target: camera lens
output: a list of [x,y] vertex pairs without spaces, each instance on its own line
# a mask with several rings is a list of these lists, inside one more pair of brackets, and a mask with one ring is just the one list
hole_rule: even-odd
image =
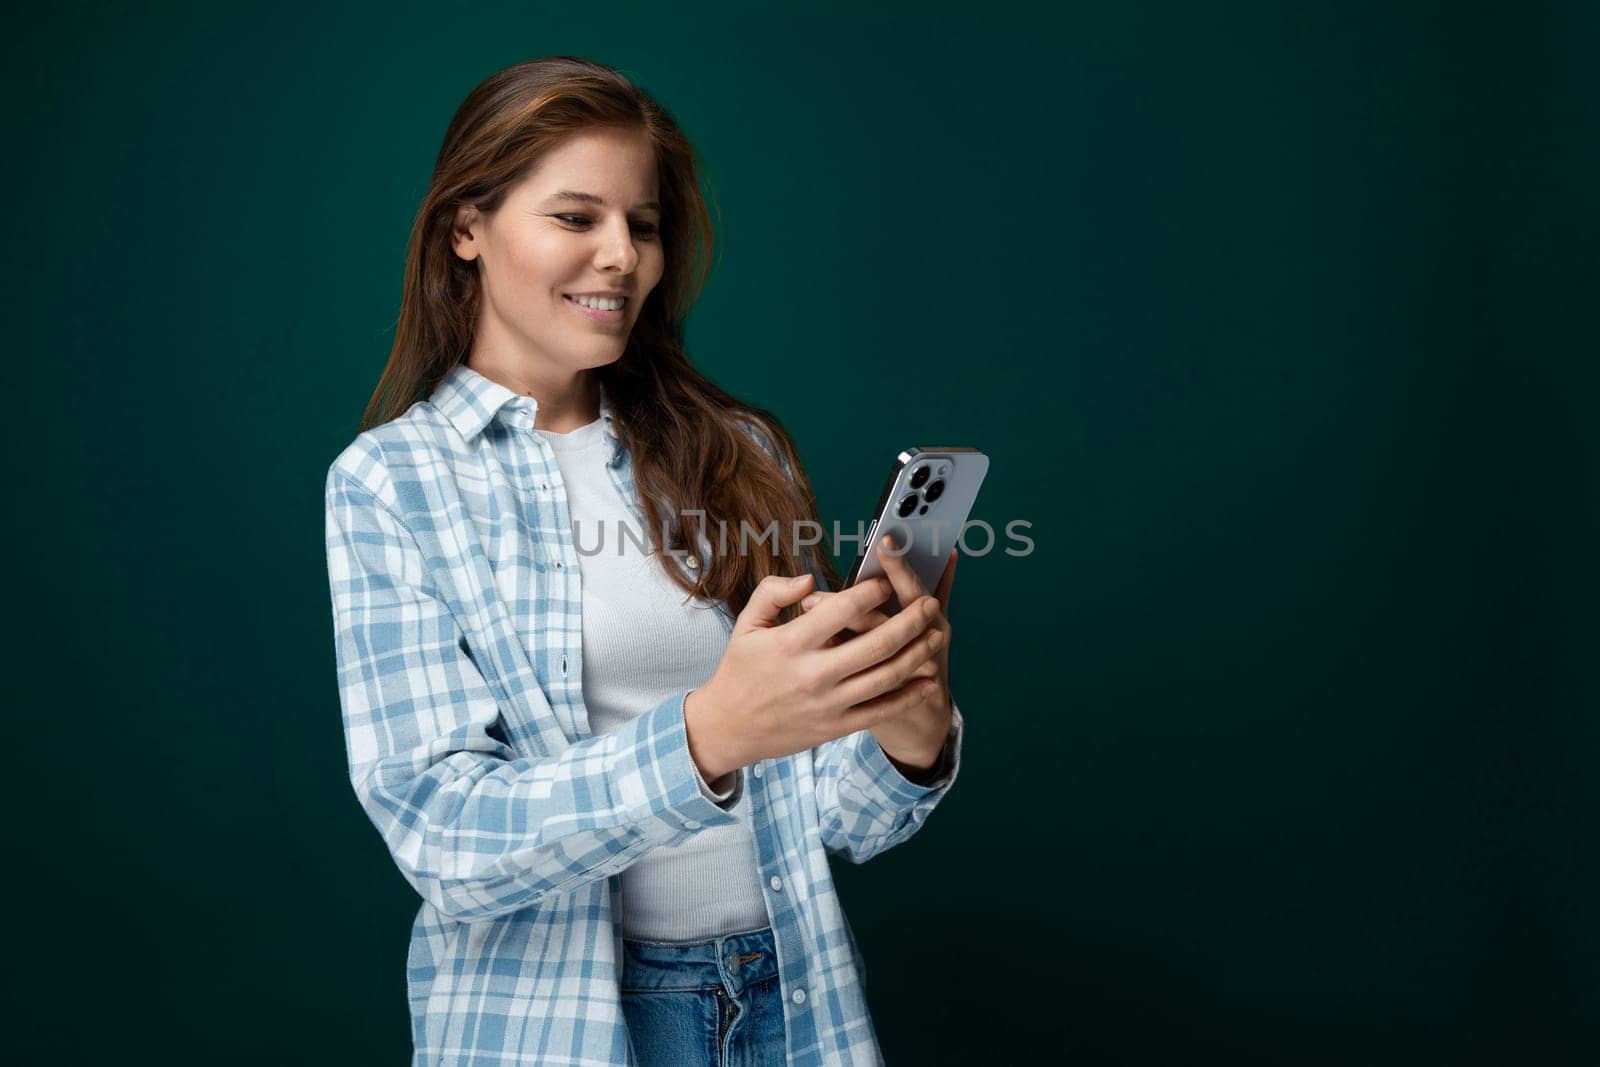
[[899,517],[906,517],[912,514],[916,509],[918,502],[918,497],[915,492],[904,497],[897,508]]
[[941,480],[935,480],[929,485],[925,491],[926,499],[930,502],[936,501],[941,496],[944,489],[944,482]]
[[929,476],[930,468],[926,466],[922,466],[914,470],[909,482],[909,486],[914,489],[920,488],[927,480]]

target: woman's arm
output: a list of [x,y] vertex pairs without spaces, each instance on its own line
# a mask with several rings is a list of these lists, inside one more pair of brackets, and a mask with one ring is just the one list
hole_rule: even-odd
[[407,880],[444,914],[462,921],[491,919],[620,871],[659,845],[680,841],[704,826],[732,824],[736,817],[706,797],[690,755],[684,719],[684,693],[675,694],[614,732],[576,742],[554,755],[521,756],[507,743],[499,708],[488,684],[468,653],[463,632],[431,583],[422,552],[404,524],[373,490],[338,468],[330,470],[326,490],[326,543],[340,692],[350,777],[358,798]]

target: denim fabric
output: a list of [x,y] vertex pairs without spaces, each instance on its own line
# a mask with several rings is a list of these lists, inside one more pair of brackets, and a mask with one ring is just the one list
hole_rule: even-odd
[[774,934],[770,928],[728,935],[689,945],[625,938],[621,999],[634,1056],[642,1067],[754,1067],[786,1063],[784,1012]]

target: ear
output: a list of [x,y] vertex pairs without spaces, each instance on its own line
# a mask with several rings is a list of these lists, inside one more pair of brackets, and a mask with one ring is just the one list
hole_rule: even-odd
[[457,208],[452,221],[451,236],[452,249],[459,258],[469,262],[476,259],[479,253],[477,242],[476,231],[481,228],[481,216],[473,205],[467,204]]

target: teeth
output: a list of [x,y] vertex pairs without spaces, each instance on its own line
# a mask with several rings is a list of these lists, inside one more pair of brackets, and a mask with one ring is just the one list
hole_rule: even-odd
[[620,298],[588,297],[580,296],[569,296],[568,298],[583,306],[599,310],[620,310],[624,304],[624,300]]

